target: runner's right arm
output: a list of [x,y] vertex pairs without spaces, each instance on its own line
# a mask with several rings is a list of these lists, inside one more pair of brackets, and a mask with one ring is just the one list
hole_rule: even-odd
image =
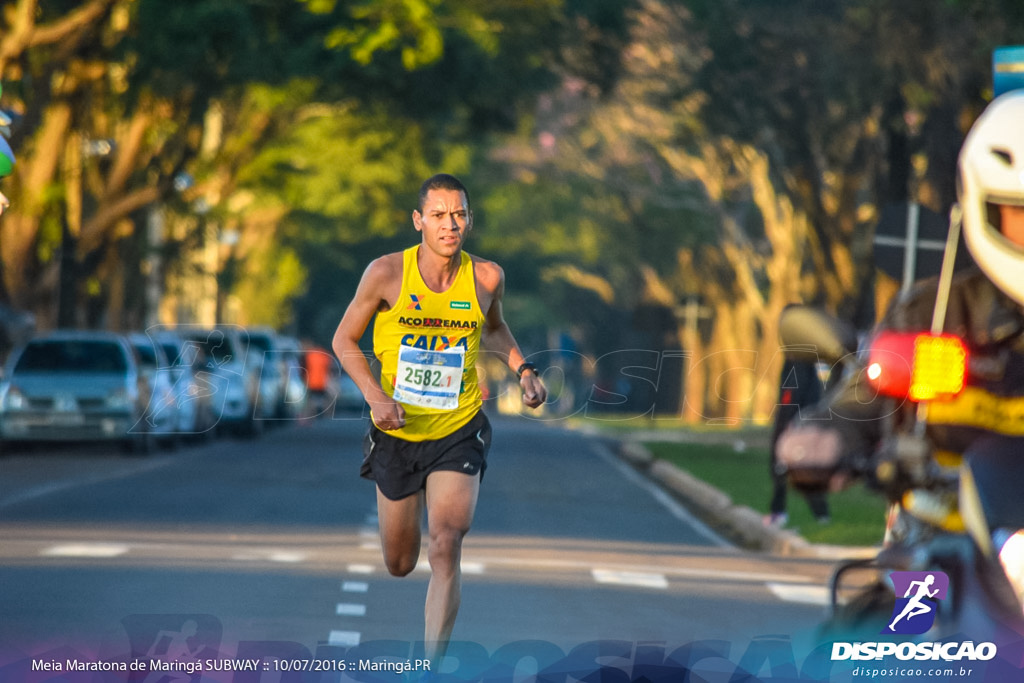
[[374,422],[379,428],[385,431],[401,428],[406,424],[403,407],[384,392],[372,371],[359,343],[371,320],[378,311],[387,310],[397,295],[392,290],[401,283],[401,260],[399,254],[397,275],[395,255],[388,255],[377,259],[370,263],[362,277],[353,300],[349,304],[333,338],[332,347],[343,368],[361,390],[366,401],[370,405]]

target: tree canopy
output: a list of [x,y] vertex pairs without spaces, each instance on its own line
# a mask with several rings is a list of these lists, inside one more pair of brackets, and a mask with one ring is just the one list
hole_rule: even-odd
[[[955,157],[966,128],[991,96],[991,52],[998,45],[1024,43],[1024,6],[1014,0],[788,0],[781,2],[722,0],[279,0],[58,0],[3,0],[0,4],[0,106],[14,114],[13,143],[20,162],[4,187],[14,206],[0,220],[0,299],[35,313],[41,324],[136,328],[150,321],[268,323],[325,344],[369,259],[414,241],[409,216],[420,180],[441,169],[462,176],[471,190],[477,226],[469,248],[504,264],[509,284],[508,313],[535,351],[562,337],[593,359],[628,348],[686,352],[691,359],[673,385],[687,401],[668,407],[693,419],[761,419],[772,410],[778,366],[775,324],[782,307],[794,301],[818,302],[864,326],[873,319],[871,236],[884,206],[910,200],[944,214],[955,199]],[[648,413],[652,381],[639,381],[628,409]],[[146,298],[154,283],[164,298]]]

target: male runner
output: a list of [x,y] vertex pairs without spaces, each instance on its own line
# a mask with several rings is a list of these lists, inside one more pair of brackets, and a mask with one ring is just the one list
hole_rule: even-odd
[[[412,212],[413,225],[421,235],[420,245],[378,258],[369,264],[336,332],[332,346],[343,367],[360,388],[371,409],[372,420],[365,441],[361,475],[376,482],[379,525],[385,563],[392,576],[405,576],[415,568],[420,552],[422,514],[426,508],[429,535],[428,558],[432,572],[425,603],[425,648],[434,671],[444,655],[460,603],[460,562],[462,541],[471,526],[490,440],[490,427],[484,412],[475,364],[482,339],[488,351],[498,353],[518,375],[525,405],[535,409],[546,400],[546,391],[533,365],[525,360],[503,316],[504,273],[497,264],[467,254],[462,248],[473,223],[467,189],[456,177],[441,173],[426,180],[420,189],[418,209]],[[375,378],[358,343],[372,318],[374,352],[381,364],[381,380]]]

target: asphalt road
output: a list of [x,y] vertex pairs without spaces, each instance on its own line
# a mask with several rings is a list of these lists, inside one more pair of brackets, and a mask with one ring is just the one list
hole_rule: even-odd
[[[423,599],[429,572],[425,558],[411,576],[397,580],[384,572],[377,538],[373,485],[357,477],[363,419],[334,419],[274,428],[257,440],[227,439],[196,447],[140,457],[98,447],[43,448],[5,455],[0,465],[0,680],[47,680],[46,662],[126,662],[141,658],[149,669],[103,680],[371,680],[374,672],[352,673],[361,660],[414,662],[421,638]],[[831,562],[753,554],[732,548],[688,514],[686,510],[618,460],[604,442],[552,425],[524,419],[498,418],[476,520],[464,550],[463,603],[445,670],[466,680],[480,679],[480,672],[518,666],[584,671],[598,663],[619,668],[630,681],[647,664],[694,658],[727,681],[740,661],[753,668],[800,666],[816,645],[813,632],[823,613],[823,588]],[[154,672],[152,660],[200,662],[190,671]],[[247,660],[260,661],[258,670],[241,673],[222,669],[243,666]],[[279,667],[333,669],[300,674]]]

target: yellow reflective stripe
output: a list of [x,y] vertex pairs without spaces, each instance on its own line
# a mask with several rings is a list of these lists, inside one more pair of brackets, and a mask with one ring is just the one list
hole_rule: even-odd
[[1001,397],[976,387],[968,387],[955,399],[948,401],[936,401],[928,404],[927,420],[930,424],[970,427],[982,429],[1010,436],[1024,436],[1024,397]]
[[964,460],[962,454],[956,453],[950,451],[936,450],[933,454],[933,458],[938,465],[944,468],[951,469],[958,468]]

